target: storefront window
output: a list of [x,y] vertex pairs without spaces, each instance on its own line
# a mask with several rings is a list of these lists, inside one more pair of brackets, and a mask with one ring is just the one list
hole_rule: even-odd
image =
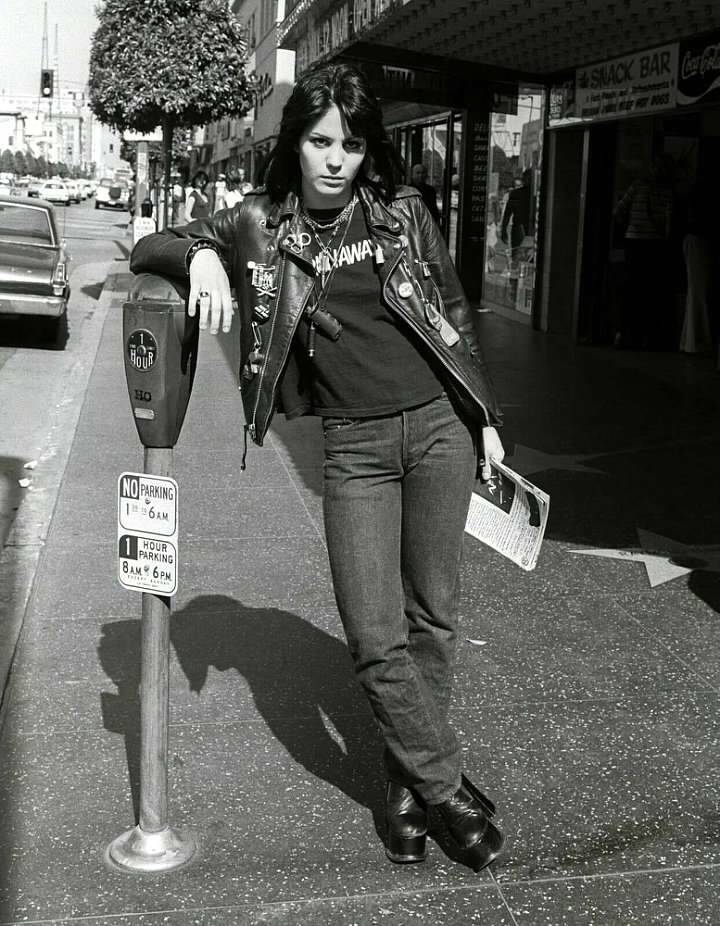
[[458,226],[459,170],[462,136],[462,122],[460,113],[443,113],[441,118],[395,127],[393,137],[406,168],[405,183],[420,182],[424,187],[423,195],[431,210],[434,203],[434,214],[448,245],[452,258],[456,257]]
[[516,113],[491,113],[491,137],[489,163],[483,303],[488,307],[511,310],[529,316],[532,312],[536,277],[537,221],[540,190],[544,117],[544,95],[541,88],[520,86]]

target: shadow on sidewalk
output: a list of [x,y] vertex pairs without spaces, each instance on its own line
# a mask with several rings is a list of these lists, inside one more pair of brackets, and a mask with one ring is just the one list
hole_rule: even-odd
[[[292,613],[275,608],[251,608],[225,595],[200,596],[171,616],[171,641],[191,690],[201,696],[211,666],[220,671],[236,670],[248,682],[255,705],[268,727],[296,762],[372,812],[377,832],[383,833],[383,788],[380,738],[364,697],[354,677],[350,658],[344,643]],[[136,818],[139,810],[140,722],[139,691],[140,669],[140,620],[105,623],[98,649],[101,665],[117,687],[117,694],[101,693],[105,729],[124,735],[128,767]]]

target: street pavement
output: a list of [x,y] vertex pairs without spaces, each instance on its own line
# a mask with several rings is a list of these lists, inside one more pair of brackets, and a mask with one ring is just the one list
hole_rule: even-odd
[[[72,293],[68,308],[68,333],[64,349],[56,350],[43,337],[33,316],[4,316],[0,318],[0,616],[0,687],[2,693],[22,620],[23,611],[46,537],[82,403],[102,331],[118,260],[128,259],[127,213],[94,210],[92,200],[67,208],[56,208],[57,228],[68,247]],[[103,289],[109,279],[111,284],[103,297]]]
[[[467,774],[496,800],[509,845],[505,863],[477,875],[449,857],[439,828],[425,864],[397,867],[386,861],[382,846],[382,782],[379,739],[351,671],[334,603],[321,523],[322,438],[315,420],[277,421],[264,449],[250,448],[247,471],[241,474],[242,426],[232,337],[202,337],[196,386],[173,463],[180,493],[179,587],[171,621],[169,820],[195,834],[201,849],[192,864],[174,874],[137,876],[111,869],[105,858],[108,843],[134,824],[138,806],[140,597],[116,581],[116,482],[121,471],[142,469],[142,453],[130,415],[122,366],[121,305],[129,278],[120,263],[101,297],[103,324],[67,455],[29,593],[3,599],[7,619],[22,627],[4,700],[0,753],[0,923],[97,923],[118,926],[287,924],[291,926],[602,924],[716,924],[720,920],[719,707],[720,697],[719,376],[710,359],[570,347],[506,319],[484,314],[477,319],[506,415],[508,462],[550,493],[552,511],[538,568],[527,574],[467,537],[460,600],[461,629],[452,717],[464,744]],[[22,505],[12,530],[19,534],[32,516]]]

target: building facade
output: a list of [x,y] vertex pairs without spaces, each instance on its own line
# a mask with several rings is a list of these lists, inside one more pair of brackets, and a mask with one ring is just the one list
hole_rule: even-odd
[[22,112],[15,110],[6,110],[0,109],[0,150],[4,150],[8,149],[14,153],[18,151],[25,153],[26,149],[25,136],[25,131],[26,117]]
[[128,166],[120,158],[121,136],[100,123],[89,108],[85,93],[61,88],[53,101],[40,101],[33,95],[0,95],[0,110],[12,116],[0,117],[0,144],[14,151],[19,150],[54,163],[63,163],[68,167],[88,173],[95,172],[96,177],[111,176],[116,168]]
[[[472,4],[456,0],[290,0],[278,34],[281,46],[295,51],[297,74],[318,61],[340,58],[360,64],[371,79],[408,169],[421,159],[437,192],[442,226],[467,291],[478,304],[563,337],[602,343],[612,340],[625,299],[620,282],[631,270],[614,237],[614,208],[635,178],[645,175],[662,154],[673,163],[674,211],[670,259],[682,268],[682,199],[691,187],[704,183],[717,156],[720,67],[720,7],[695,0],[626,1],[620,5],[588,0],[581,4],[558,4],[549,0],[520,4],[511,0]],[[667,282],[677,307],[683,304],[681,272]]]
[[243,118],[224,119],[204,127],[194,142],[193,170],[203,166],[215,178],[221,173],[238,175],[242,180],[257,184],[266,157],[276,139],[283,107],[291,92],[295,74],[294,51],[278,48],[277,39],[278,24],[286,17],[284,0],[235,0],[231,9],[246,28],[248,50],[247,73],[256,79],[258,88],[255,105]]

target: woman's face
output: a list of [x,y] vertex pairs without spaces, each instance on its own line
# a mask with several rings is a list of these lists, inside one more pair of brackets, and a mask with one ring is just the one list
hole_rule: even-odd
[[364,138],[352,135],[346,121],[334,103],[320,118],[303,132],[299,141],[298,149],[302,181],[302,194],[306,207],[319,209],[341,207],[348,202],[352,194],[352,184],[362,164],[366,151],[366,143]]

